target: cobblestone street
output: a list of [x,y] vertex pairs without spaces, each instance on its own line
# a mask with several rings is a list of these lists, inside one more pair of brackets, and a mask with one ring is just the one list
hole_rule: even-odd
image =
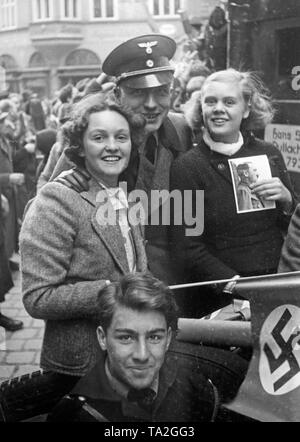
[[39,364],[40,352],[42,341],[44,325],[44,321],[31,318],[24,309],[21,297],[20,276],[20,272],[14,272],[13,276],[15,285],[5,297],[5,301],[1,306],[2,313],[10,317],[23,321],[24,325],[24,329],[14,332],[6,332],[0,326],[0,382],[13,377],[22,375],[39,369]]

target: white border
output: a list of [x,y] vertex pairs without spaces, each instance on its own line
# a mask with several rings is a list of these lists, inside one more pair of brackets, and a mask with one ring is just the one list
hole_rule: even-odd
[[241,157],[230,159],[228,159],[232,180],[234,194],[237,214],[270,210],[276,209],[276,202],[272,201],[264,200],[264,203],[268,206],[266,207],[256,209],[240,210],[238,203],[237,192],[237,188],[233,171],[233,164],[235,167],[239,164],[250,162],[261,166],[264,173],[263,177],[260,179],[271,179],[272,175],[269,160],[267,154],[261,154],[263,155],[258,155],[246,157]]

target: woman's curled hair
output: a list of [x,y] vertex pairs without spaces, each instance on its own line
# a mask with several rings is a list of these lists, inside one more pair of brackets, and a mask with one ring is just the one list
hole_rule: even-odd
[[89,118],[91,114],[109,110],[117,112],[125,118],[129,125],[132,145],[132,153],[137,150],[138,145],[142,140],[144,136],[145,119],[140,115],[135,115],[130,109],[125,106],[121,105],[114,100],[110,94],[99,93],[95,94],[92,94],[85,97],[73,106],[69,121],[62,126],[62,141],[66,147],[65,152],[66,156],[77,165],[83,166],[83,161],[82,154],[84,150],[83,141],[84,135],[89,123]]
[[[253,130],[262,129],[271,122],[274,116],[274,110],[270,94],[266,87],[258,75],[253,72],[241,72],[231,68],[229,69],[215,72],[207,77],[202,87],[202,91],[208,83],[216,82],[235,83],[240,85],[244,100],[249,107],[250,112],[248,117],[243,120],[241,130]],[[184,113],[190,127],[195,131],[199,130],[202,127],[203,123],[201,107],[201,100],[202,96],[201,91],[198,94],[191,98],[191,100],[184,105]]]

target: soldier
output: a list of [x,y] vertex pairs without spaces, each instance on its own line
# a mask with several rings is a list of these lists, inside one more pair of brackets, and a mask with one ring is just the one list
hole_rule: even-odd
[[[136,114],[142,114],[146,121],[146,136],[144,142],[140,145],[139,152],[134,165],[135,173],[135,179],[133,185],[136,189],[143,190],[149,194],[151,190],[169,190],[169,170],[174,159],[181,153],[191,147],[191,134],[183,115],[169,113],[171,101],[171,92],[174,76],[174,70],[170,63],[176,49],[176,44],[174,40],[166,36],[156,34],[152,35],[145,35],[131,39],[120,45],[109,54],[103,64],[103,70],[107,75],[115,77],[116,85],[114,92],[115,98],[123,104],[128,105]],[[147,242],[147,253],[150,269],[155,276],[170,284],[175,280],[169,252],[168,227],[160,225],[156,226],[145,225],[145,235]],[[88,183],[76,169],[58,180],[80,191],[87,190]],[[70,168],[69,164],[63,154],[51,179],[56,178],[61,171]]]
[[191,366],[168,351],[173,333],[177,328],[177,308],[172,292],[160,281],[147,274],[137,273],[125,275],[118,283],[113,283],[103,291],[98,304],[98,323],[97,334],[99,345],[106,355],[105,361],[99,360],[95,367],[77,383],[70,394],[64,397],[48,417],[48,421],[55,422],[97,422],[109,421],[128,422],[189,422],[210,421],[214,419],[218,406],[218,398],[217,389],[209,379],[203,376],[196,362]]
[[244,211],[255,210],[264,208],[263,202],[261,198],[253,192],[252,193],[251,185],[257,182],[259,176],[255,167],[250,161],[246,163],[242,163],[237,166],[237,173],[240,179],[237,189],[238,208],[240,211]]

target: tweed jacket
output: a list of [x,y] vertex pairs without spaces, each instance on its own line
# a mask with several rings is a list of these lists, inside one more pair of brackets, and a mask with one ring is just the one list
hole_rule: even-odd
[[[183,115],[173,113],[169,113],[159,130],[157,134],[159,151],[157,160],[155,166],[149,162],[147,158],[143,155],[139,155],[137,163],[134,166],[132,173],[135,177],[135,188],[139,190],[143,190],[149,197],[152,190],[169,190],[169,178],[171,165],[176,158],[192,147],[191,131]],[[150,219],[148,224],[145,228],[145,237],[147,245],[146,249],[150,271],[158,278],[169,284],[174,283],[174,274],[169,247],[169,233],[168,226],[160,225],[150,225]],[[72,167],[72,163],[63,152],[58,162],[52,175],[51,180],[55,179],[61,172]]]
[[[23,301],[26,309],[32,317],[46,320],[41,359],[42,368],[66,374],[82,376],[94,365],[98,348],[95,331],[95,316],[99,295],[107,280],[116,281],[129,270],[123,239],[119,226],[106,224],[99,211],[101,204],[96,202],[100,186],[92,178],[89,191],[80,194],[59,183],[53,182],[44,186],[27,211],[20,234],[20,245]],[[147,271],[147,263],[140,226],[131,226],[136,254],[136,271]]]
[[[284,234],[287,228],[291,216],[285,215],[278,204],[275,209],[243,213],[237,213],[231,176],[227,156],[211,151],[207,145],[202,141],[199,145],[190,150],[173,163],[171,174],[171,189],[193,190],[204,190],[204,230],[201,236],[185,236],[183,229],[173,228],[174,242],[175,251],[185,272],[185,277],[194,280],[213,280],[230,278],[237,274],[247,276],[271,273],[276,271],[278,265]],[[285,186],[291,191],[293,198],[293,207],[295,207],[296,201],[291,182],[281,154],[273,145],[248,135],[244,137],[246,141],[239,151],[229,158],[246,157],[260,155],[267,155],[273,177],[279,177]]]
[[[109,383],[102,360],[98,361],[95,367],[75,385],[69,396],[63,398],[48,417],[49,422],[96,422],[97,418],[85,410],[84,403],[88,404],[88,408],[96,410],[110,422],[207,422],[212,421],[217,412],[218,398],[215,387],[202,373],[196,361],[186,361],[168,352],[166,358],[159,375],[159,387],[157,397],[152,407],[146,408],[140,406],[136,403],[121,398],[112,388]],[[77,401],[80,396],[80,402]]]

